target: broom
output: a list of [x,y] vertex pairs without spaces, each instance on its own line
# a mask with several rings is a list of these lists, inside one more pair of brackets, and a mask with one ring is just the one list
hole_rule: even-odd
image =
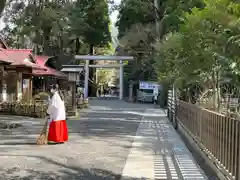
[[48,118],[46,118],[46,121],[43,128],[41,133],[37,139],[36,144],[39,145],[44,145],[48,144],[48,137],[47,133],[48,123]]

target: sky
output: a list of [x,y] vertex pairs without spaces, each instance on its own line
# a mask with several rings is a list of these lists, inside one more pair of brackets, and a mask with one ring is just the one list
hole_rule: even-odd
[[[110,17],[112,22],[115,23],[117,19],[118,11],[114,11],[111,15]],[[115,4],[120,4],[121,2],[121,0],[114,0]]]
[[4,25],[3,21],[0,19],[0,30],[3,29]]

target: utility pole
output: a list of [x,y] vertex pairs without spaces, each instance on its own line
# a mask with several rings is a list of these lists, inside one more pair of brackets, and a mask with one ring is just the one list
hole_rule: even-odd
[[156,26],[157,40],[157,41],[160,40],[160,31],[159,33],[160,29],[159,16],[159,0],[154,0],[155,12],[155,16]]

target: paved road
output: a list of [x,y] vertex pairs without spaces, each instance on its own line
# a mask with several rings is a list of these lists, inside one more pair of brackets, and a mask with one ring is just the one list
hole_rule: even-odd
[[[91,100],[89,109],[82,112],[79,118],[68,119],[69,133],[70,140],[66,144],[46,146],[36,146],[34,143],[36,138],[42,127],[43,120],[23,117],[5,116],[1,116],[0,119],[5,119],[9,121],[19,121],[25,125],[12,131],[0,131],[0,180],[46,180],[50,179],[63,180],[129,180],[152,179],[156,178],[161,179],[165,179],[194,180],[196,176],[199,179],[206,179],[179,137],[169,124],[161,110],[154,110],[151,105],[131,104],[126,102],[114,100]],[[190,173],[190,176],[185,175]]]
[[139,124],[141,117],[138,113],[143,111],[148,107],[144,105],[136,105],[118,101],[103,101],[93,100],[89,103],[92,105],[87,111],[83,112],[79,119],[72,119],[68,120],[68,124],[70,133],[69,135],[70,139],[68,143],[62,145],[48,146],[38,146],[34,145],[35,140],[42,127],[43,120],[24,117],[15,117],[1,116],[1,119],[5,119],[9,121],[18,121],[25,124],[23,127],[16,129],[12,132],[5,131],[0,133],[0,179],[6,180],[9,179],[29,180],[40,179],[50,179],[67,180],[65,179],[77,180],[81,179],[88,180],[119,179],[130,150],[132,142]]

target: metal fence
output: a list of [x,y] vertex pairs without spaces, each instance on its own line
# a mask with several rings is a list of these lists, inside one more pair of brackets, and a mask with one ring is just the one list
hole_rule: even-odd
[[169,90],[168,92],[168,96],[167,107],[168,108],[167,111],[167,115],[169,119],[173,124],[176,129],[177,129],[177,124],[175,116],[175,109],[176,111],[175,105],[176,101],[175,94],[173,90]]
[[[171,102],[175,102],[176,105],[173,109],[176,116],[171,118],[179,120],[177,122],[181,124],[190,135],[194,138],[196,142],[199,146],[208,156],[216,165],[222,173],[230,179],[235,180],[240,180],[240,120],[226,116],[197,106],[183,101],[177,100],[177,101],[172,98]],[[173,115],[169,115],[170,118]]]

